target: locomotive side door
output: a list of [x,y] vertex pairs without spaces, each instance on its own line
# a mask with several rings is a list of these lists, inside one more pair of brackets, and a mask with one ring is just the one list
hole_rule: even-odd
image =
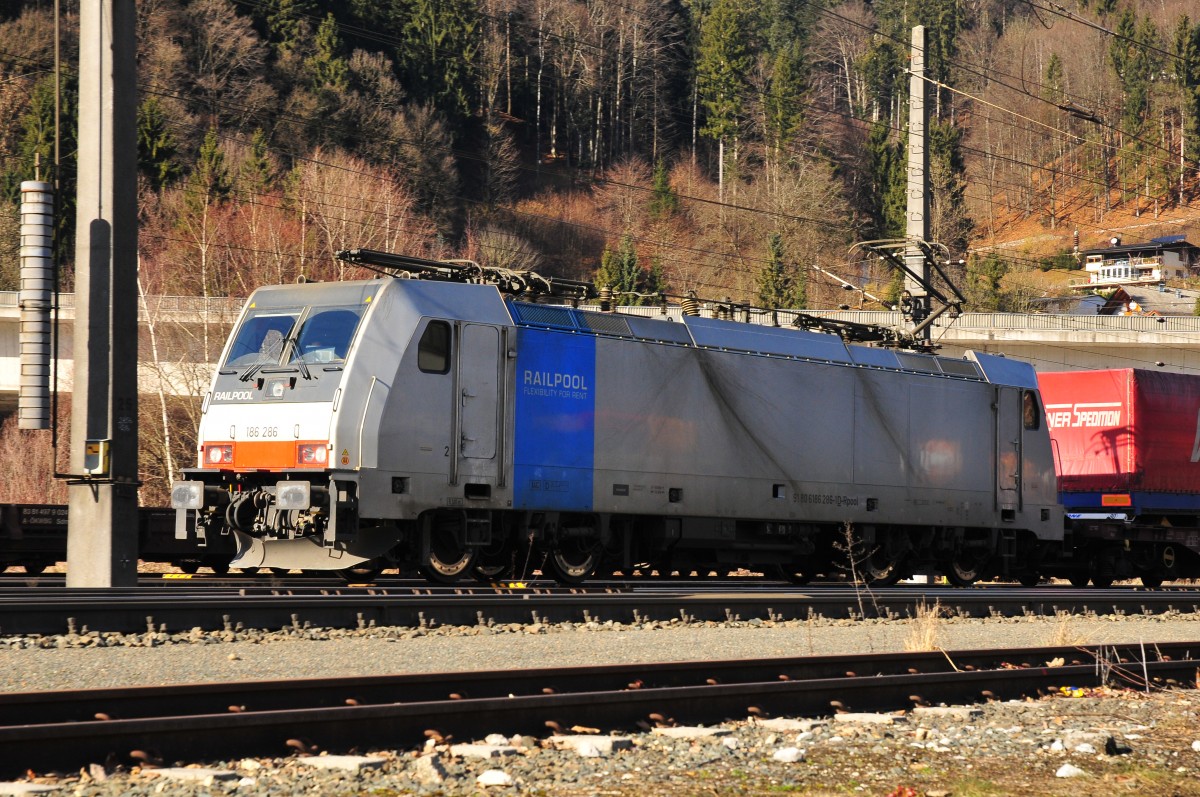
[[996,386],[996,436],[995,441],[996,463],[996,507],[1001,510],[1019,511],[1022,507],[1021,463],[1022,459],[1022,390],[1010,387]]
[[458,396],[458,475],[467,478],[496,478],[499,474],[499,461],[497,454],[501,416],[500,409],[500,375],[502,335],[497,327],[477,324],[463,324],[460,330],[460,341],[457,376]]

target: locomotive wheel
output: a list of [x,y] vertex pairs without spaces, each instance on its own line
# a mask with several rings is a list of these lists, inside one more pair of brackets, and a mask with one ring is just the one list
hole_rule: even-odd
[[1158,573],[1145,573],[1141,575],[1140,579],[1144,587],[1152,589],[1160,588],[1164,580],[1163,576]]
[[384,563],[376,559],[372,559],[353,567],[343,569],[337,571],[338,575],[349,583],[358,583],[372,581],[376,579],[384,571]]
[[1017,578],[1018,583],[1025,587],[1035,587],[1041,582],[1041,578],[1040,574],[1036,572],[1027,571],[1018,575]]
[[200,566],[199,562],[191,561],[185,561],[178,564],[179,569],[185,574],[193,575],[198,573]]
[[901,568],[903,557],[890,558],[885,554],[877,552],[867,558],[864,564],[862,575],[864,582],[872,586],[884,587],[896,584],[904,576]]
[[1068,580],[1071,585],[1077,588],[1082,588],[1087,586],[1090,580],[1090,575],[1086,572],[1076,572],[1068,575]]
[[443,584],[452,584],[461,579],[473,566],[477,557],[477,549],[468,549],[461,545],[452,531],[435,531],[430,542],[429,559],[421,566],[421,572],[428,580]]
[[48,565],[44,562],[38,561],[24,563],[25,572],[30,575],[37,575],[42,573]]
[[942,569],[949,583],[955,586],[970,586],[980,579],[984,562],[981,558],[964,553],[960,553],[949,561]]
[[227,561],[217,561],[209,564],[210,568],[215,575],[225,575],[229,573],[230,567],[230,563]]
[[547,558],[547,564],[554,579],[560,583],[568,585],[576,585],[582,583],[595,572],[599,559],[597,549],[589,545],[587,539],[568,540],[565,546],[554,549]]
[[471,571],[471,577],[480,583],[489,584],[499,580],[510,578],[514,571],[510,562],[490,564],[485,561],[474,566]]

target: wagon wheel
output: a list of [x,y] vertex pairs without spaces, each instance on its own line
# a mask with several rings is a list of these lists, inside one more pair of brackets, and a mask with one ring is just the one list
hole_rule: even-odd
[[1068,580],[1071,585],[1077,588],[1082,588],[1087,586],[1090,580],[1090,574],[1086,571],[1077,571],[1068,575]]
[[178,563],[179,569],[185,574],[193,575],[199,572],[200,563],[195,561],[184,561]]
[[1152,589],[1160,588],[1164,580],[1162,573],[1152,572],[1147,573],[1143,573],[1140,577],[1143,586]]
[[434,529],[431,533],[428,559],[423,563],[420,569],[423,576],[433,582],[443,584],[453,584],[462,578],[473,566],[477,557],[477,549],[468,549],[460,542],[452,527],[443,529]]
[[1017,576],[1018,583],[1025,587],[1036,587],[1041,581],[1041,574],[1035,570],[1028,570],[1021,573]]
[[46,568],[48,566],[46,562],[42,561],[32,561],[24,563],[25,572],[30,575],[37,575],[42,573]]
[[215,561],[209,562],[209,566],[213,573],[217,575],[225,575],[229,573],[230,567],[230,562],[227,560],[219,560]]
[[969,586],[979,580],[986,562],[986,556],[982,556],[963,551],[953,556],[942,568],[949,583],[955,586]]
[[547,564],[553,578],[560,583],[568,585],[581,584],[594,573],[599,562],[600,548],[598,541],[591,537],[572,537],[562,541],[547,557]]

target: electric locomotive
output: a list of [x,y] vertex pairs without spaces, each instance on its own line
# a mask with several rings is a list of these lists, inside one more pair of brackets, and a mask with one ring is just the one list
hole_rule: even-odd
[[1033,369],[1025,363],[975,352],[959,359],[848,343],[836,335],[683,314],[678,320],[593,311],[517,297],[534,276],[508,274],[497,284],[482,284],[479,269],[391,255],[414,277],[261,287],[252,294],[227,343],[202,409],[197,465],[172,487],[178,538],[234,535],[238,551],[232,566],[341,570],[414,566],[438,582],[535,566],[574,584],[600,569],[746,567],[776,570],[797,581],[840,567],[865,580],[889,583],[912,571],[936,568],[961,585],[992,574],[1020,577],[1062,545],[1064,530],[1050,445]]

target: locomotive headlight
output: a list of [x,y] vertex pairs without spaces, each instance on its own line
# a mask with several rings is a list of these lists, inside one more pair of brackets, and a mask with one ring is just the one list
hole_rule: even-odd
[[276,508],[282,510],[305,510],[311,506],[311,491],[309,481],[282,481],[276,483]]
[[297,464],[300,466],[317,467],[324,466],[328,460],[328,456],[327,445],[323,443],[305,443],[297,445]]
[[204,507],[204,483],[199,481],[175,481],[172,486],[171,497],[171,507],[177,509],[199,510]]
[[205,459],[207,463],[211,465],[230,464],[233,462],[233,444],[209,444],[206,448]]

